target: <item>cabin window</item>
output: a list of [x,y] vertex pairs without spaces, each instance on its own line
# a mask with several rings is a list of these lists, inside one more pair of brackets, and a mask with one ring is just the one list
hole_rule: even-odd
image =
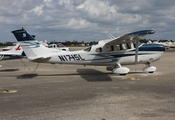
[[134,47],[133,43],[122,43],[124,44],[110,45],[106,46],[105,48],[106,52],[113,51],[118,51],[122,50],[133,49]]
[[131,49],[131,44],[130,43],[126,43],[127,49]]
[[95,52],[102,52],[102,48],[100,47],[98,48],[97,48]]
[[123,43],[125,44],[120,44],[116,45],[116,47],[118,51],[121,50],[131,49],[132,48],[131,43],[125,43],[127,44]]
[[120,45],[116,45],[117,51],[121,50],[121,49]]
[[118,44],[117,46],[116,44],[117,51],[124,50],[126,49],[126,46],[123,44]]
[[106,51],[114,51],[114,46],[112,45],[110,46],[106,46],[105,50],[106,48]]
[[85,48],[84,51],[89,52],[91,49],[91,47],[87,47],[89,48]]

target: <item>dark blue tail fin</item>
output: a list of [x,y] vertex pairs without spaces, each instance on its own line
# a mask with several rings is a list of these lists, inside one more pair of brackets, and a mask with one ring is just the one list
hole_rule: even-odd
[[33,36],[28,33],[27,32],[27,31],[22,28],[22,29],[12,31],[12,32],[16,38],[19,42],[19,43],[24,51],[26,55],[29,60],[35,60],[41,58],[46,58],[51,57],[49,56],[53,53],[52,50],[53,49],[47,48],[42,44],[41,44],[36,40],[35,40]]
[[18,42],[19,41],[28,41],[35,40],[31,35],[27,33],[25,29],[22,28],[22,29],[12,31],[12,32],[16,38]]

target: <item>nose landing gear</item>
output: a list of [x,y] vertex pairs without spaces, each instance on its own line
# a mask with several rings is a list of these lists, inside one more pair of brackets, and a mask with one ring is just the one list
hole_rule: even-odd
[[152,66],[150,66],[150,62],[149,62],[147,63],[146,64],[146,68],[145,66],[142,70],[143,72],[154,73],[154,72],[156,69],[156,67]]

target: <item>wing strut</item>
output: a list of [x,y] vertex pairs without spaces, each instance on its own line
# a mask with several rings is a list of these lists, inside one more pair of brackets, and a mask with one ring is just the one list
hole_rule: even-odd
[[137,34],[136,39],[136,43],[135,56],[135,80],[139,80],[141,79],[137,79],[137,66],[138,58],[138,54],[139,42],[139,38]]
[[2,60],[4,56],[5,55],[0,55],[0,60]]

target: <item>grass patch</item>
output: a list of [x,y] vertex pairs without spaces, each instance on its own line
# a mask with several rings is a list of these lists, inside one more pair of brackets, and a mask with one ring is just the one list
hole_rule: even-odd
[[0,48],[5,48],[7,46],[0,46]]

